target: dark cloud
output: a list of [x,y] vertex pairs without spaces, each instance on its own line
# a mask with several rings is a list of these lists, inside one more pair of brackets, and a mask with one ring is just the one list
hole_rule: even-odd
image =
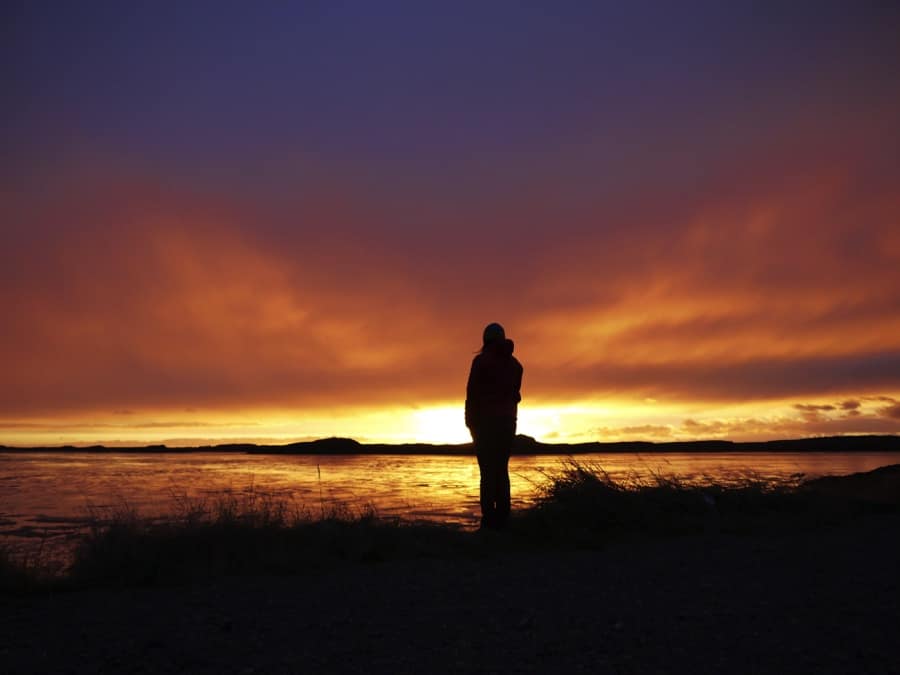
[[895,404],[885,408],[881,410],[881,414],[886,417],[893,419],[900,420],[900,404]]
[[728,423],[722,421],[700,422],[689,418],[682,421],[681,428],[690,433],[695,434],[703,434],[718,435],[723,433],[732,427]]
[[668,438],[672,436],[672,431],[671,427],[664,425],[633,425],[635,426],[614,427],[601,427],[595,430],[596,435],[602,440],[605,437],[613,436],[616,437],[625,436],[631,439],[652,438],[657,439],[664,438]]
[[[705,419],[685,418],[678,425],[608,426],[593,431],[600,440],[637,440],[648,438],[685,440],[690,439],[719,438],[735,440],[765,440],[775,438],[790,438],[855,434],[900,434],[900,404],[871,411],[855,408],[846,412],[831,404],[797,404],[792,406],[797,414],[716,419]],[[870,397],[874,399],[891,397]]]
[[900,433],[900,422],[875,415],[860,415],[850,417],[829,418],[822,416],[811,418],[802,415],[798,417],[763,418],[749,418],[733,420],[717,420],[700,422],[687,418],[675,432],[678,437],[695,439],[704,438],[726,438],[734,440],[746,440],[839,435],[848,434],[891,434]]
[[[736,362],[714,359],[704,362],[624,364],[606,363],[583,367],[571,366],[567,369],[544,369],[539,365],[533,366],[529,375],[532,386],[561,394],[565,391],[592,392],[606,396],[623,395],[684,400],[732,401],[771,400],[845,393],[854,390],[900,390],[900,351],[895,352],[842,356],[823,356],[788,359],[776,358],[750,358]],[[834,411],[834,405],[825,409]]]
[[759,423],[757,420],[743,420],[735,422],[719,421],[711,421],[701,422],[688,418],[683,421],[680,428],[686,434],[695,438],[728,436],[730,437],[736,433],[746,433],[756,429]]
[[836,409],[835,406],[828,404],[823,405],[809,404],[795,404],[794,408],[801,411],[803,419],[810,422],[826,419],[826,416],[822,414],[827,411],[832,411]]
[[125,431],[133,430],[209,428],[246,427],[257,426],[257,423],[251,421],[238,423],[194,421],[157,421],[114,424],[102,422],[74,422],[70,421],[50,422],[0,421],[0,429],[36,431],[91,431],[96,430],[105,432],[110,430]]

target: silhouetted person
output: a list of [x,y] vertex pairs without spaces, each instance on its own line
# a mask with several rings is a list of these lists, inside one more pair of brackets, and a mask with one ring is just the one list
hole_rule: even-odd
[[465,422],[472,435],[480,470],[480,499],[483,527],[500,529],[506,525],[510,512],[510,488],[508,464],[516,431],[517,405],[521,398],[520,393],[523,369],[518,360],[513,356],[514,343],[505,336],[504,328],[499,323],[491,323],[484,329],[482,350],[473,360],[468,380],[465,408]]

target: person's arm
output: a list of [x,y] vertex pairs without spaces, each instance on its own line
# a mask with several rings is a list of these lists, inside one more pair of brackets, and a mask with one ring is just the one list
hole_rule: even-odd
[[518,403],[522,400],[521,394],[521,390],[523,373],[523,368],[520,363],[516,360],[517,367],[516,371],[515,392],[515,402]]
[[476,403],[478,380],[478,360],[476,357],[472,363],[467,383],[465,407],[465,425],[471,430],[475,424],[476,412]]

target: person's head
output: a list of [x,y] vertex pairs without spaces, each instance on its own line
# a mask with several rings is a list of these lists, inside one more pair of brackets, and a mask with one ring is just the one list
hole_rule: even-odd
[[485,346],[505,340],[505,332],[503,327],[498,323],[490,323],[485,328],[483,334],[483,342]]

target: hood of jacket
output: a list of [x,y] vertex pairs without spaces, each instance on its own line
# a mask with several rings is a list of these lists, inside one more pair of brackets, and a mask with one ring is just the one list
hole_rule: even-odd
[[514,351],[514,342],[510,339],[506,338],[499,341],[487,343],[483,349],[483,353],[499,356],[511,356]]

